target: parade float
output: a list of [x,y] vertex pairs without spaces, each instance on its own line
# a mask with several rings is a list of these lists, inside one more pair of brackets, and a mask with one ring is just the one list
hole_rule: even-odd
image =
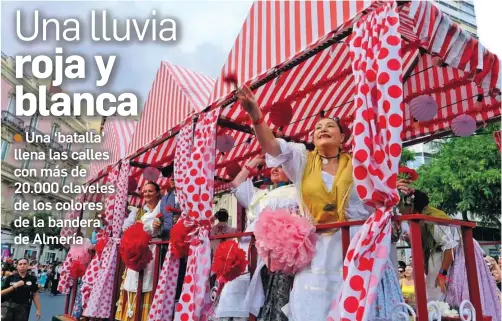
[[[141,201],[134,188],[153,178],[163,185],[160,173],[171,165],[174,169],[176,186],[185,226],[191,230],[188,240],[189,253],[181,300],[175,305],[174,290],[179,271],[179,258],[169,253],[163,263],[155,250],[154,299],[148,320],[199,320],[206,316],[210,302],[209,279],[210,269],[209,230],[212,218],[212,199],[215,192],[225,191],[227,184],[248,159],[261,152],[248,118],[237,101],[234,83],[245,84],[253,90],[269,124],[276,136],[312,147],[311,134],[316,119],[320,117],[338,117],[353,133],[344,148],[353,154],[354,178],[359,196],[365,203],[376,208],[376,214],[365,222],[345,222],[315,226],[317,231],[339,228],[342,236],[345,280],[361,279],[363,286],[355,289],[346,282],[328,320],[366,320],[368,312],[363,309],[369,302],[380,277],[380,266],[389,253],[391,221],[409,221],[415,275],[416,309],[409,312],[415,320],[441,319],[441,308],[427,302],[423,262],[420,223],[426,221],[460,228],[465,257],[474,257],[473,229],[476,223],[435,218],[419,214],[391,216],[391,208],[399,202],[395,184],[402,147],[453,135],[468,136],[487,123],[500,121],[500,63],[498,58],[483,47],[476,38],[461,29],[429,1],[374,1],[366,7],[364,0],[349,4],[345,2],[291,3],[258,2],[254,4],[210,98],[196,113],[187,113],[149,142],[138,139],[135,151],[102,173],[116,187],[117,193],[106,198],[106,217],[110,224],[109,239],[104,248],[98,273],[99,287],[94,288],[88,305],[101,303],[83,314],[91,318],[113,318],[119,281],[118,244],[127,198],[131,204],[140,205]],[[470,302],[461,303],[459,315],[448,318],[485,320],[481,303],[475,262],[467,260],[466,265]],[[263,28],[259,22],[274,18],[284,22],[289,33],[287,42],[281,37],[281,28]],[[249,253],[249,272],[253,274],[256,263],[256,252],[252,241]],[[164,124],[146,109],[144,116],[155,129]],[[349,230],[351,225],[362,225],[361,232],[350,241]],[[217,239],[252,236],[249,232],[215,237]],[[299,14],[281,16],[285,6]],[[158,249],[168,241],[154,241]],[[142,297],[136,297],[136,308],[140,308]],[[140,271],[138,290],[143,281]],[[255,173],[258,181],[264,173]],[[297,23],[298,18],[311,23]],[[309,10],[298,10],[304,4]]]

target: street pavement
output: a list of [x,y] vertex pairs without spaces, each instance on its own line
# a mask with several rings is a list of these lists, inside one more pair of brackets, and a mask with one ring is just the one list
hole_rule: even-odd
[[[64,313],[64,309],[65,305],[66,295],[60,294],[56,296],[51,296],[50,291],[40,292],[39,294],[41,306],[42,314],[40,321],[51,321],[53,316],[57,315],[61,315]],[[36,307],[32,304],[29,321],[37,321],[36,316]]]

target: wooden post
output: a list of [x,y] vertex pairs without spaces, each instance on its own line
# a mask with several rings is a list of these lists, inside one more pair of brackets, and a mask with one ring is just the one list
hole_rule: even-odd
[[[466,266],[467,278],[469,293],[470,300],[476,311],[476,320],[483,320],[482,304],[481,303],[477,270],[475,256],[475,252],[473,238],[473,233],[472,228],[468,227],[462,227],[462,236],[465,260]],[[466,259],[471,258],[473,259]]]
[[421,321],[424,320],[428,320],[428,315],[426,287],[425,273],[424,262],[424,256],[422,246],[422,240],[420,224],[420,220],[410,220],[410,225],[412,252],[413,260],[414,282],[416,298],[416,303],[417,319]]

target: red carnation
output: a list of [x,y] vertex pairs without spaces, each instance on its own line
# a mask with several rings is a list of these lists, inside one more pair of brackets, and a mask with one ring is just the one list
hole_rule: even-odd
[[405,166],[401,166],[399,169],[398,179],[405,179],[409,180],[413,182],[417,180],[418,180],[419,176],[417,172],[413,169],[411,169]]
[[156,215],[156,218],[159,219],[161,224],[163,224],[164,220],[164,217],[162,213],[160,213]]
[[77,279],[81,277],[85,274],[86,269],[84,265],[78,260],[73,260],[71,264],[69,273],[72,278]]
[[151,235],[144,231],[142,222],[137,222],[125,231],[121,240],[119,250],[122,259],[127,268],[138,272],[144,269],[153,258],[152,252],[149,247],[149,242],[153,239]]
[[171,254],[176,258],[182,258],[188,256],[189,248],[190,245],[188,241],[188,235],[194,228],[194,226],[186,227],[184,223],[185,223],[185,219],[181,219],[172,227],[170,234],[170,250]]
[[236,74],[234,73],[229,73],[223,77],[223,81],[227,83],[229,83],[235,85],[237,88],[238,84],[238,79]]
[[165,210],[168,212],[170,212],[174,214],[178,214],[181,213],[181,210],[179,209],[168,205],[168,206],[165,207]]
[[248,263],[245,251],[241,249],[236,241],[229,241],[221,242],[215,252],[214,258],[211,270],[215,273],[218,279],[225,283],[233,280],[242,274],[245,270]]

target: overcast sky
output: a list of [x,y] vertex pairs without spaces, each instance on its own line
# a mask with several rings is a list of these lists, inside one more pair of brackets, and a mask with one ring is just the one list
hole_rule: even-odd
[[[67,81],[63,85],[64,89],[76,92],[94,91],[97,72],[92,55],[118,55],[113,77],[105,89],[98,89],[102,92],[134,92],[145,99],[161,61],[166,61],[217,78],[238,34],[251,6],[252,1],[208,1],[116,2],[69,1],[61,2],[8,2],[2,1],[1,19],[2,23],[1,40],[2,52],[10,56],[46,53],[50,56],[55,56],[54,49],[57,45],[63,47],[64,55],[79,54],[85,57],[87,66],[86,81]],[[177,23],[177,42],[158,42],[101,43],[91,42],[91,11],[93,10],[107,10],[109,19],[114,18],[125,24],[125,18],[137,18],[141,20],[154,17],[157,22],[157,32],[161,30],[160,21],[165,18],[173,18]],[[22,42],[16,35],[16,9],[21,9],[24,14],[22,23],[27,29],[25,35],[33,32],[34,10],[39,9],[39,19],[58,18],[62,25],[64,19],[74,18],[80,21],[81,42],[56,42],[53,29],[46,42]],[[156,10],[156,15],[152,17],[152,10]],[[43,30],[39,29],[40,38]]]
[[[140,98],[146,97],[161,61],[167,61],[213,77],[217,77],[238,34],[251,6],[251,1],[165,1],[151,2],[139,1],[135,2],[127,1],[68,1],[46,2],[2,1],[1,19],[2,23],[1,40],[2,51],[8,55],[37,54],[45,53],[54,56],[54,48],[58,45],[64,47],[65,55],[80,54],[86,57],[88,79],[84,81],[67,81],[62,87],[69,91],[83,92],[96,90],[95,83],[97,74],[95,64],[91,56],[99,54],[106,55],[119,55],[114,70],[113,77],[106,88],[99,88],[100,92],[108,91],[117,92],[136,92]],[[177,21],[178,41],[170,43],[157,42],[103,43],[90,43],[90,18],[92,9],[97,10],[107,9],[110,18],[116,18],[123,24],[126,18],[134,18],[143,19],[152,18],[152,10],[156,9],[157,30],[162,27],[157,24],[164,18],[172,18]],[[80,22],[80,33],[83,39],[78,43],[56,42],[54,32],[48,36],[49,40],[45,42],[25,43],[16,38],[16,9],[21,9],[24,14],[23,25],[33,31],[33,15],[35,8],[40,11],[40,18],[59,18],[61,22],[69,18],[77,18]],[[479,36],[483,44],[496,53],[502,56],[502,49],[498,34],[501,27],[501,20],[498,16],[502,6],[502,1],[475,0]]]

